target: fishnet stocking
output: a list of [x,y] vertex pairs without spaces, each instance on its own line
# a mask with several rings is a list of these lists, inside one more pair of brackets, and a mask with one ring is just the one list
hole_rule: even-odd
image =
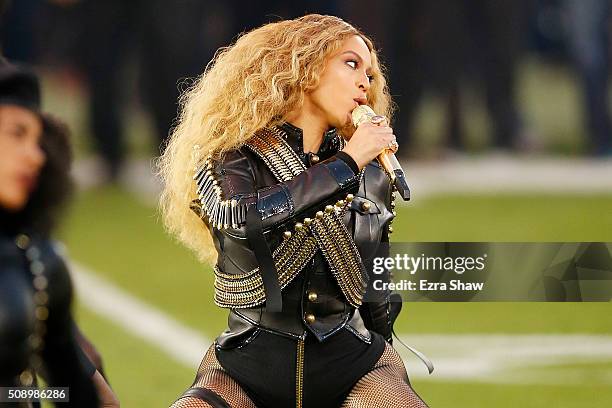
[[182,397],[177,400],[170,408],[214,408],[212,405],[197,398],[191,397]]
[[[229,376],[220,365],[215,355],[214,343],[208,350],[200,365],[194,382],[191,387],[203,388],[214,392],[224,399],[228,405],[232,407],[249,408],[256,408],[254,404],[247,395],[241,388],[238,383]],[[170,408],[206,408],[210,407],[215,408],[214,405],[191,396],[186,396],[178,399]]]
[[[353,388],[344,402],[341,408],[394,408],[398,407],[417,408],[429,408],[414,391],[410,386],[406,370],[400,357],[390,344],[386,344],[385,350],[371,371],[361,378]],[[216,358],[213,344],[202,360],[192,387],[204,388],[213,391],[224,399],[230,407],[251,408],[256,408],[254,404],[238,384],[222,368]],[[213,405],[192,396],[185,396],[178,399],[170,408],[217,408]]]
[[428,407],[414,391],[410,386],[407,374],[403,363],[400,357],[390,344],[386,344],[385,350],[380,358],[371,371],[360,379],[350,392],[341,408],[393,408],[397,407],[420,408],[426,408]]

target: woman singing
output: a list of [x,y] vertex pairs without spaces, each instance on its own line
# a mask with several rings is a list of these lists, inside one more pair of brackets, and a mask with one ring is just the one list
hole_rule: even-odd
[[172,407],[426,407],[410,386],[402,361],[391,345],[391,329],[395,317],[387,298],[380,302],[363,302],[368,276],[365,266],[382,242],[388,242],[394,212],[393,191],[389,178],[374,158],[386,149],[397,151],[396,139],[385,116],[378,116],[354,129],[350,113],[361,103],[388,117],[390,98],[373,43],[362,33],[336,16],[308,15],[297,19],[267,24],[240,37],[234,45],[222,50],[183,99],[182,114],[160,163],[165,185],[161,204],[167,226],[204,260],[214,264],[216,305],[230,309],[227,327],[204,356],[194,383]]

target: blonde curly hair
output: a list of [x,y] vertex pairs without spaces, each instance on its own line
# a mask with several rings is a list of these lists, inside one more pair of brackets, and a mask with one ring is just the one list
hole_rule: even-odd
[[[339,49],[346,38],[356,35],[362,37],[371,52],[372,66],[372,80],[367,96],[370,106],[378,113],[391,117],[391,100],[382,68],[371,40],[357,29],[336,16],[311,14],[295,19],[269,23],[240,36],[233,45],[220,49],[193,85],[183,93],[180,99],[181,113],[164,152],[158,161],[159,173],[164,184],[160,202],[163,219],[167,229],[188,247],[194,250],[202,262],[214,263],[217,255],[210,232],[205,225],[189,208],[189,204],[196,196],[192,174],[201,157],[210,154],[219,159],[225,153],[241,146],[259,129],[281,123],[286,115],[302,106],[305,93],[316,88],[329,56]],[[354,130],[338,129],[342,135]]]

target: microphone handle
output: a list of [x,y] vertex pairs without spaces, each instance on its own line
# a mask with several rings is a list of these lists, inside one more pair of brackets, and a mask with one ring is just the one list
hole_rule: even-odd
[[410,190],[408,185],[402,168],[394,153],[390,150],[386,150],[377,156],[378,161],[389,176],[392,183],[400,194],[404,201],[410,200]]

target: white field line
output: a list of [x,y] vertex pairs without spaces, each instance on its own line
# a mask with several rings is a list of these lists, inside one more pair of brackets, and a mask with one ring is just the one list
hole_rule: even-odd
[[538,158],[524,158],[509,156],[490,155],[479,157],[469,157],[444,161],[425,162],[419,161],[407,161],[402,163],[407,179],[412,187],[415,198],[435,194],[462,193],[473,194],[526,193],[532,192],[539,193],[588,194],[595,193],[612,193],[612,159],[603,160],[553,158],[542,157]]
[[[423,365],[398,343],[394,343],[396,348],[406,363],[410,376],[431,380],[472,381],[503,383],[571,383],[592,381],[612,384],[612,335],[562,334],[496,334],[412,335],[406,334],[401,336],[403,341],[414,346],[431,358],[435,366],[435,372],[430,376]],[[585,369],[562,369],[555,371],[556,366],[566,364],[588,364],[591,363],[608,363],[611,367],[606,370],[587,374]],[[531,369],[548,368],[547,375],[532,374]],[[549,376],[548,372],[557,374],[553,377]]]
[[84,267],[72,262],[71,267],[72,276],[80,302],[93,312],[107,319],[132,334],[157,347],[174,360],[189,367],[197,368],[208,347],[212,344],[212,340],[205,337],[200,333],[182,324],[160,310],[140,300]]
[[[526,335],[504,334],[429,334],[425,335],[399,334],[402,340],[423,352],[434,362],[435,372],[428,376],[425,366],[396,340],[395,347],[405,361],[410,377],[434,381],[475,381],[501,383],[592,383],[612,384],[612,368],[587,375],[583,369],[572,369],[555,372],[554,367],[560,364],[604,362],[612,364],[612,335],[552,334],[530,334]],[[212,341],[193,329],[187,327],[153,306],[145,303],[96,274],[81,265],[72,262],[71,269],[78,295],[82,304],[95,313],[107,319],[132,334],[157,347],[174,360],[184,365],[195,369]],[[530,369],[548,367],[547,375],[531,374]]]

